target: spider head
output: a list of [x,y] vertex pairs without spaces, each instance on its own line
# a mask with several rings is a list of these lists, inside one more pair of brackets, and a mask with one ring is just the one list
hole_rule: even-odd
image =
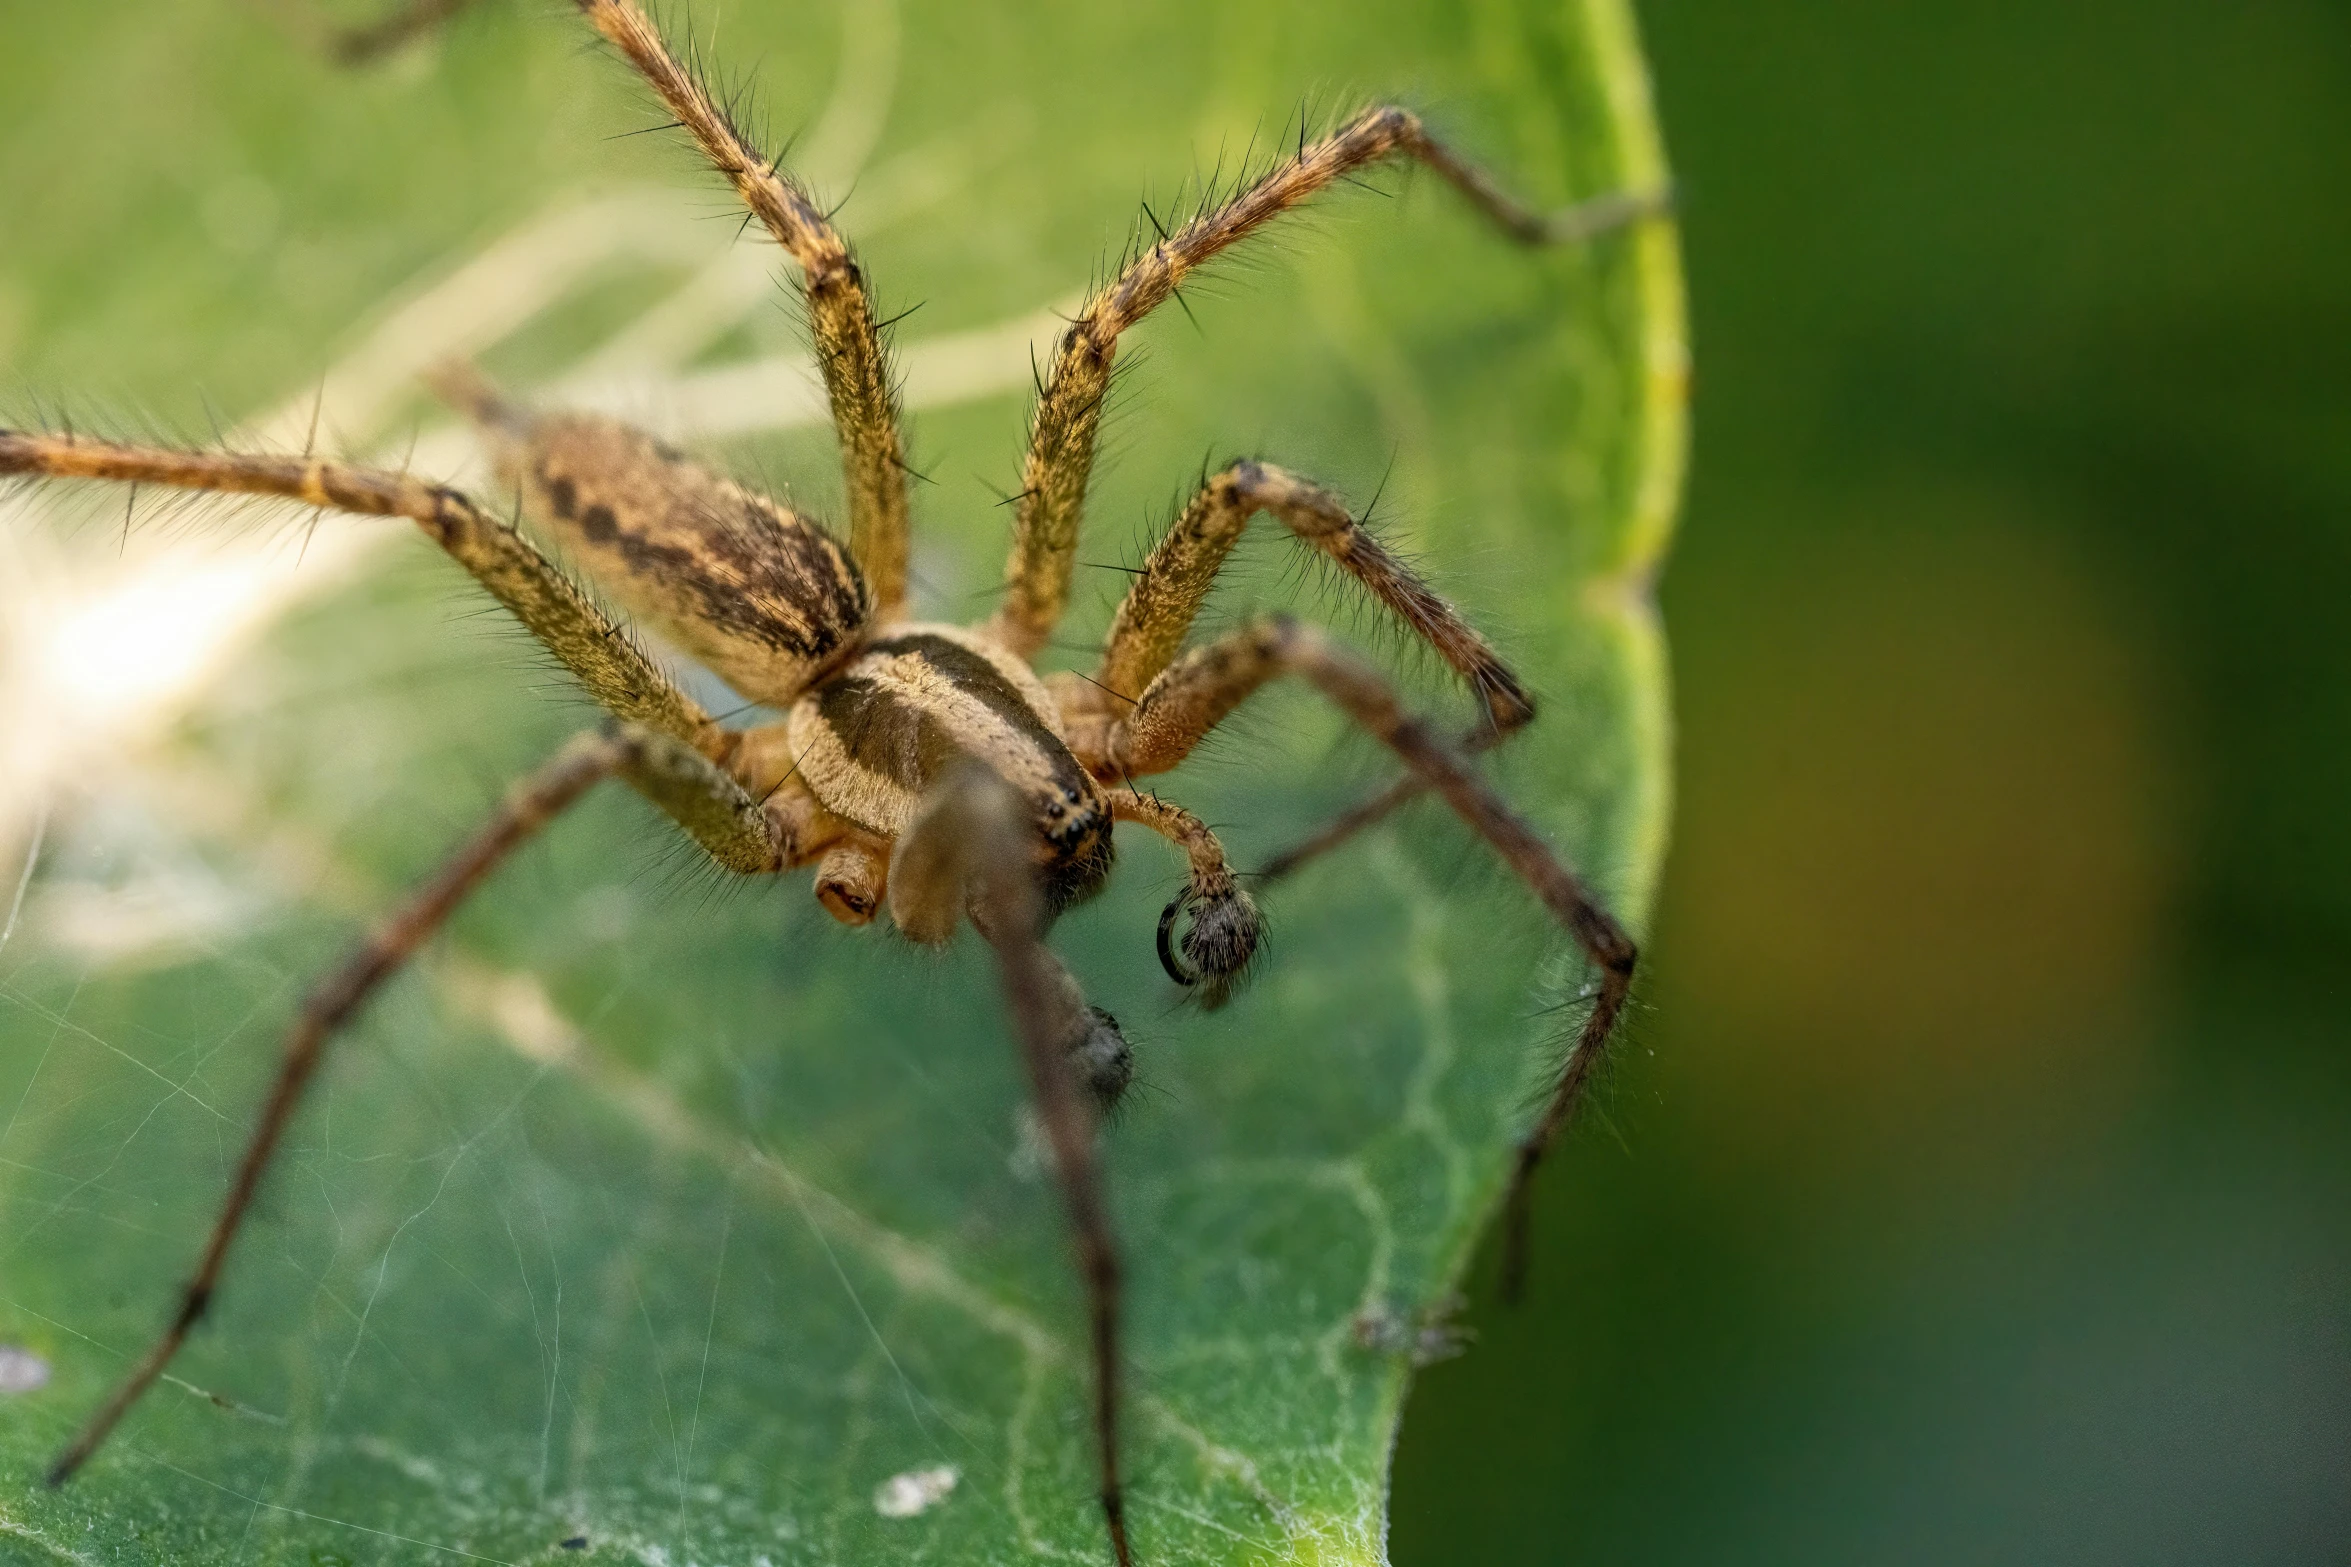
[[1091,779],[1073,769],[1070,774],[1051,780],[1031,793],[1040,841],[1040,882],[1047,905],[1056,914],[1097,894],[1107,882],[1115,856],[1109,805]]

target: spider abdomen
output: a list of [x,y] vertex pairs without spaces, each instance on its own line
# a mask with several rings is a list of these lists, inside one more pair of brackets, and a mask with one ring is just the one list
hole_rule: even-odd
[[501,399],[483,383],[445,377],[447,391],[494,437],[501,476],[520,493],[527,522],[587,576],[598,591],[753,700],[782,705],[840,660],[861,635],[871,614],[871,594],[846,550],[818,526],[764,495],[746,489],[635,429],[597,416],[533,414]]
[[1111,864],[1111,813],[1100,786],[1072,754],[1059,731],[1057,704],[1026,663],[958,626],[917,624],[893,628],[793,705],[788,738],[799,772],[826,808],[873,832],[895,838],[912,824],[928,793],[962,757],[978,759],[1014,786],[1031,805],[1046,896],[1058,908],[1098,890]]

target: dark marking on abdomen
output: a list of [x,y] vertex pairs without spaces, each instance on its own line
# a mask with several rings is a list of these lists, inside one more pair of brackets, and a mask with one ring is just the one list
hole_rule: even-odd
[[639,431],[598,417],[550,416],[537,420],[526,445],[508,455],[525,484],[527,510],[535,525],[559,544],[599,592],[651,626],[755,700],[782,705],[853,649],[870,613],[869,593],[845,550],[813,523],[691,461]]

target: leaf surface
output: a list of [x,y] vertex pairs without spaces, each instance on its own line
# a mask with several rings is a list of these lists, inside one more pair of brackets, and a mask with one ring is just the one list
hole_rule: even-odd
[[[71,775],[0,975],[0,1337],[53,1369],[45,1388],[0,1396],[0,1553],[34,1561],[755,1563],[1107,1559],[1092,1498],[1079,1308],[1057,1202],[1021,1136],[1018,1075],[983,952],[967,939],[943,957],[831,924],[796,877],[747,889],[716,884],[629,797],[598,795],[507,869],[344,1041],[296,1128],[205,1330],[85,1476],[54,1494],[32,1477],[159,1322],[219,1196],[301,986],[586,712],[425,546],[326,518],[298,568],[306,520],[235,529],[146,511],[125,562],[176,526],[277,563],[256,633]],[[26,386],[204,431],[204,404],[301,411],[324,374],[325,441],[395,454],[424,408],[358,396],[375,348],[475,330],[399,310],[469,298],[498,321],[464,344],[506,378],[686,413],[725,460],[822,512],[838,491],[826,436],[791,412],[791,377],[723,378],[795,353],[791,315],[723,263],[735,225],[705,176],[661,137],[604,140],[654,119],[629,80],[530,6],[470,16],[444,41],[357,78],[327,72],[255,9],[150,3],[46,12],[0,71],[9,207],[50,212],[0,253],[0,347]],[[1582,965],[1478,844],[1425,804],[1267,896],[1272,948],[1254,987],[1213,1016],[1182,1006],[1152,960],[1152,926],[1180,867],[1155,839],[1124,837],[1113,891],[1062,922],[1055,943],[1136,1042],[1145,1081],[1106,1146],[1130,1276],[1132,1511],[1145,1562],[1382,1561],[1387,1464],[1411,1369],[1358,1324],[1434,1322],[1493,1210],[1513,1139],[1566,1039]],[[1646,601],[1679,484],[1683,350],[1674,241],[1664,224],[1547,254],[1499,241],[1434,182],[1383,173],[1215,270],[1133,338],[1063,651],[1081,665],[1141,549],[1207,454],[1271,457],[1351,494],[1497,637],[1546,708],[1494,773],[1637,929],[1662,855],[1667,805],[1664,653]],[[1211,3],[1169,17],[923,4],[697,12],[707,52],[757,78],[861,245],[908,354],[925,608],[978,619],[997,573],[1025,406],[1024,342],[1120,242],[1140,191],[1164,221],[1192,176],[1260,161],[1309,114],[1396,95],[1539,202],[1663,183],[1636,44],[1619,0],[1289,10]],[[1386,762],[1302,691],[1264,695],[1161,789],[1210,819],[1248,866],[1385,778]],[[1292,603],[1372,647],[1454,722],[1468,704],[1272,531],[1249,540],[1210,620]],[[5,514],[16,549],[52,548],[78,593],[104,595],[119,503],[35,497]],[[18,593],[11,618],[82,661],[6,684],[34,707],[104,663]],[[152,616],[113,637],[129,671],[76,709],[87,718],[175,655]],[[535,273],[505,243],[534,214],[589,213],[588,230],[543,224]],[[446,279],[494,263],[521,294],[495,307]]]

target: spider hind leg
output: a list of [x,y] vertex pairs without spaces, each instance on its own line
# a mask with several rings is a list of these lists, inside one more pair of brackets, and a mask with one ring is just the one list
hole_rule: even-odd
[[1430,133],[1413,112],[1391,105],[1367,109],[1246,185],[1146,247],[1092,294],[1061,339],[1032,415],[1003,602],[991,624],[1005,643],[1031,655],[1048,642],[1066,607],[1081,519],[1120,336],[1159,305],[1174,297],[1190,273],[1354,171],[1391,159],[1409,157],[1434,171],[1512,239],[1531,245],[1579,242],[1666,209],[1663,193],[1617,193],[1556,212],[1539,212],[1509,197],[1494,179]]
[[629,62],[800,272],[808,324],[842,452],[853,555],[871,587],[875,612],[884,623],[902,618],[907,589],[910,533],[908,482],[895,379],[884,326],[877,320],[863,269],[813,197],[776,161],[759,153],[704,83],[673,56],[657,27],[634,0],[574,0],[583,17]]

